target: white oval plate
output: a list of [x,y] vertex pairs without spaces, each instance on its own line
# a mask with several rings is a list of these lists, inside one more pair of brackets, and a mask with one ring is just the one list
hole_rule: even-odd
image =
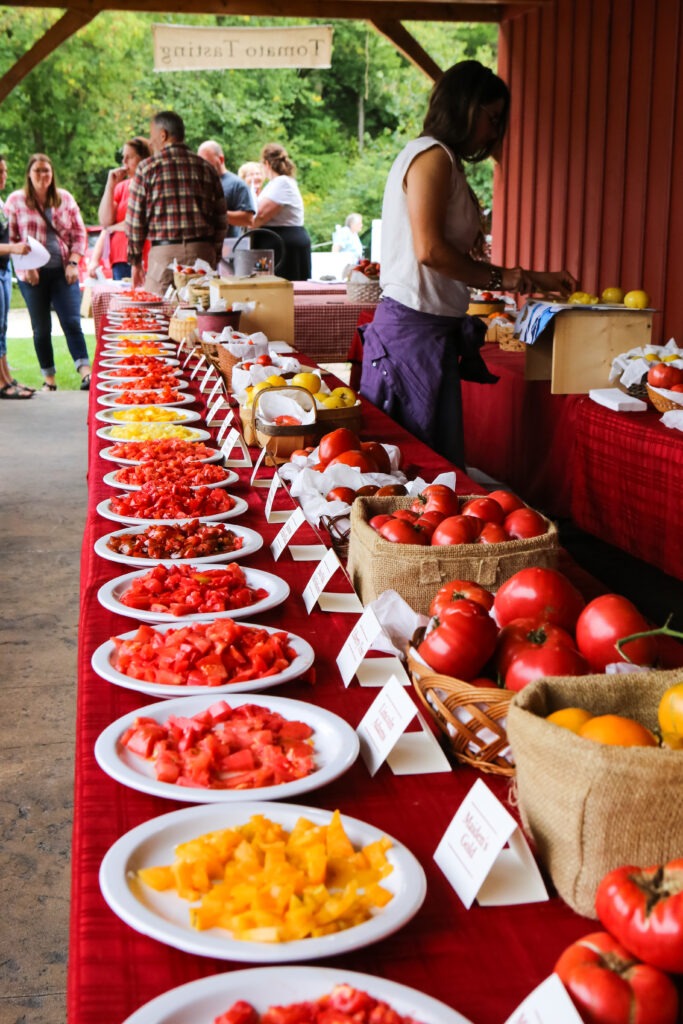
[[[220,959],[257,963],[280,963],[334,956],[366,946],[399,930],[420,909],[426,893],[426,879],[422,867],[408,848],[390,837],[392,844],[386,855],[394,869],[382,884],[395,895],[387,905],[362,924],[328,935],[283,943],[259,943],[232,939],[229,932],[220,929],[194,930],[189,923],[189,903],[168,892],[157,893],[136,880],[135,874],[140,868],[172,863],[176,846],[202,834],[247,823],[252,814],[261,814],[291,830],[301,816],[317,824],[328,824],[332,813],[316,808],[263,801],[191,807],[163,815],[131,830],[114,844],[105,856],[100,869],[100,888],[111,909],[136,931],[187,952]],[[345,830],[354,846],[359,847],[381,839],[385,833],[357,819],[341,815]]]
[[225,563],[247,557],[259,550],[264,545],[263,537],[255,531],[248,528],[230,524],[229,528],[237,535],[243,537],[243,545],[238,551],[202,557],[163,559],[156,559],[125,555],[111,550],[108,546],[108,541],[111,537],[142,533],[148,527],[144,526],[128,527],[105,535],[97,540],[94,545],[94,550],[96,554],[105,559],[133,567],[150,567],[156,564],[163,564],[167,565],[180,564]]
[[131,752],[119,742],[121,735],[140,717],[150,717],[162,725],[172,715],[190,717],[202,712],[216,702],[215,696],[181,697],[170,701],[158,702],[123,716],[105,729],[96,742],[95,755],[98,764],[110,777],[132,789],[164,798],[191,803],[217,803],[288,799],[319,788],[343,774],[356,760],[359,750],[359,741],[356,733],[343,719],[328,711],[306,702],[276,697],[262,697],[249,694],[243,696],[220,697],[233,708],[245,704],[254,704],[281,715],[288,720],[304,722],[313,729],[312,743],[317,769],[304,778],[280,784],[242,790],[192,788],[158,781],[151,762]]
[[[118,392],[110,390],[104,394],[97,397],[98,404],[103,406],[125,408],[138,406],[144,403],[121,403],[116,400],[121,398],[122,392]],[[194,396],[190,394],[183,394],[179,399],[164,401],[151,401],[144,404],[151,405],[160,405],[172,407],[183,406],[193,404],[196,400]],[[163,392],[159,389],[143,389],[158,396]]]
[[[176,347],[174,343],[163,341],[159,339],[151,339],[145,342],[142,338],[136,339],[131,338],[128,343],[124,341],[115,342],[104,339],[103,352],[109,359],[115,355],[134,355],[163,356],[176,357]],[[139,351],[147,346],[154,346],[154,352]]]
[[166,331],[154,330],[124,330],[120,328],[112,328],[104,327],[102,331],[103,340],[105,344],[114,341],[118,341],[130,338],[135,341],[170,341],[169,335]]
[[[99,428],[96,432],[96,436],[100,438],[116,442],[119,441],[135,441],[135,438],[119,438],[112,434],[112,425]],[[192,435],[181,439],[193,442],[211,440],[211,435],[208,430],[197,428],[187,428],[192,430]],[[149,438],[139,439],[142,440],[149,440]]]
[[111,499],[105,499],[97,505],[96,510],[102,517],[117,522],[133,525],[169,524],[189,521],[196,518],[203,523],[214,523],[236,518],[244,513],[248,507],[247,501],[239,496],[231,495],[235,503],[232,508],[224,512],[206,516],[185,516],[173,519],[144,519],[131,516],[126,517],[113,512],[111,508]]
[[[101,605],[114,613],[134,618],[141,622],[156,623],[173,623],[180,625],[189,622],[205,622],[223,618],[239,618],[246,615],[256,615],[276,607],[284,602],[290,594],[290,588],[286,581],[276,575],[260,570],[249,568],[243,568],[247,586],[266,589],[268,596],[251,605],[220,612],[195,613],[183,616],[175,616],[169,613],[159,613],[131,608],[122,603],[119,598],[128,588],[132,580],[149,572],[151,568],[145,568],[117,577],[102,586],[98,592],[98,599]],[[223,568],[219,563],[196,564],[199,571]]]
[[[142,460],[137,460],[118,458],[112,455],[112,449],[116,446],[112,445],[104,448],[100,450],[99,455],[106,460],[121,465],[140,465]],[[220,450],[216,450],[211,456],[197,460],[197,461],[206,463],[222,461],[223,455]]]
[[[135,387],[143,376],[147,375],[142,373],[132,376],[121,377],[112,375],[112,371],[106,371],[99,374],[99,380],[97,384],[97,389],[104,392],[115,393],[117,389],[115,386],[118,382],[126,386],[117,390],[137,390],[142,388]],[[169,381],[170,385],[181,390],[189,388],[189,382],[181,378],[182,371],[177,368],[172,368],[172,382]]]
[[[161,423],[173,425],[188,425],[204,419],[199,412],[178,408],[179,402],[171,405],[157,406],[121,406],[99,410],[95,415],[96,421],[113,424],[148,423]],[[131,415],[133,410],[144,408],[166,408],[173,412],[172,418],[161,420],[137,420]]]
[[[255,624],[244,622],[244,626],[254,626],[270,633],[287,632],[289,644],[296,653],[296,657],[286,669],[276,674],[256,679],[210,687],[194,685],[179,686],[159,684],[136,679],[119,671],[113,664],[115,646],[112,640],[105,641],[92,655],[91,664],[94,672],[109,683],[153,697],[162,698],[176,698],[181,694],[183,699],[198,696],[223,697],[227,694],[253,693],[281,685],[299,677],[311,667],[315,658],[314,650],[306,640],[280,627]],[[153,625],[158,632],[181,628],[184,623],[177,621],[173,623]],[[137,629],[119,635],[119,639],[130,639],[136,635]]]
[[[120,368],[120,365],[125,362],[128,356],[119,355],[117,356],[109,355],[108,358],[101,359],[98,365],[107,369],[113,369]],[[180,361],[176,358],[161,356],[154,356],[153,358],[158,359],[160,362],[169,366],[180,367]]]
[[[125,491],[136,491],[141,489],[141,485],[126,484],[116,480],[115,477],[118,470],[113,470],[103,476],[103,482],[108,486]],[[230,486],[240,480],[238,474],[231,470],[226,469],[226,476],[223,480],[216,482],[197,486],[206,486],[211,489]]]
[[257,967],[209,976],[174,988],[150,1001],[130,1016],[123,1024],[178,1024],[182,1021],[192,1021],[196,1024],[210,1024],[240,999],[249,1002],[260,1015],[272,1006],[283,1006],[317,999],[329,993],[336,985],[347,984],[389,1004],[395,1012],[427,1024],[469,1024],[466,1018],[443,1003],[415,989],[380,977],[339,968],[290,965],[285,967]]

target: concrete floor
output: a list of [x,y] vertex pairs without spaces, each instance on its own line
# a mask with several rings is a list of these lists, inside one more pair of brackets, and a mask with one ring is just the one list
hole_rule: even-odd
[[87,394],[62,391],[54,394],[36,394],[31,401],[0,402],[0,430],[3,442],[0,458],[0,562],[3,582],[0,591],[0,678],[2,682],[3,746],[0,768],[0,904],[3,910],[0,932],[0,1024],[63,1024],[65,1017],[65,990],[68,938],[76,680],[76,660],[80,551],[86,508]]

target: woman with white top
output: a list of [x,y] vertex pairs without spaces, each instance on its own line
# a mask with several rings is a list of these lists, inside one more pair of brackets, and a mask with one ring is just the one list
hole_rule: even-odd
[[577,286],[568,271],[541,272],[494,266],[484,260],[480,208],[464,174],[464,162],[476,163],[500,151],[508,119],[509,93],[505,82],[477,61],[463,61],[449,68],[437,82],[432,93],[421,136],[408,143],[392,165],[385,189],[382,216],[381,275],[382,298],[372,323],[362,329],[364,344],[361,393],[426,443],[458,466],[464,466],[464,444],[460,392],[460,379],[495,383],[479,353],[486,332],[482,321],[467,315],[470,288],[526,292],[534,290],[568,293]]
[[[284,244],[284,259],[278,270],[279,276],[291,281],[309,280],[311,273],[311,244],[309,235],[304,226],[304,207],[302,197],[295,178],[295,166],[282,145],[271,143],[263,147],[261,159],[267,181],[259,195],[257,212],[253,224],[254,228],[266,227],[280,236]],[[252,246],[258,248],[258,235],[252,238]]]

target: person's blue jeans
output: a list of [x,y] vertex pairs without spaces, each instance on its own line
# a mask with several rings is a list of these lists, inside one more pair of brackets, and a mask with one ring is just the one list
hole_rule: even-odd
[[78,283],[67,284],[63,268],[40,268],[38,285],[32,285],[20,280],[19,287],[29,312],[33,333],[34,346],[43,377],[52,376],[56,373],[51,331],[51,308],[54,308],[65,336],[69,352],[77,369],[90,364],[85,338],[82,331],[80,311],[81,295]]
[[132,271],[130,263],[124,262],[117,262],[112,265],[112,279],[117,281],[126,278],[130,278],[132,274]]
[[6,356],[7,352],[7,338],[8,318],[11,301],[12,278],[10,265],[6,268],[0,268],[0,358]]

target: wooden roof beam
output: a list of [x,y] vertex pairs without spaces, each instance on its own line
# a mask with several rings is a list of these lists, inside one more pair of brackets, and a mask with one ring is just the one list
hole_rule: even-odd
[[94,10],[90,13],[68,10],[63,16],[50,27],[44,35],[35,42],[32,47],[0,78],[0,104],[12,90],[29,72],[48,56],[63,42],[74,34],[93,19],[98,12]]
[[400,22],[384,20],[378,20],[373,18],[370,22],[377,31],[384,36],[415,66],[433,81],[441,76],[442,70],[413,36],[405,28]]

